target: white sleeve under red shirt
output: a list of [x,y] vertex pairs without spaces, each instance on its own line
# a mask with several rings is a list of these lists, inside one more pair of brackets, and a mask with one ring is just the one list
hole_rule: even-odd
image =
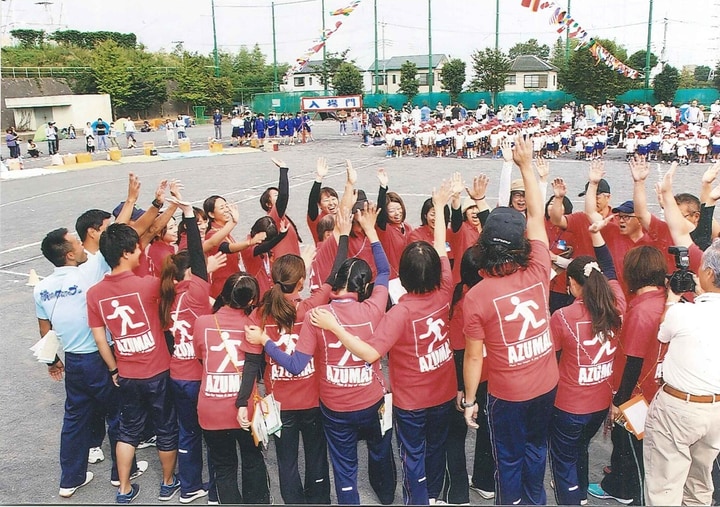
[[487,276],[466,294],[463,309],[466,339],[484,341],[488,365],[488,392],[495,397],[508,401],[528,401],[548,392],[556,386],[558,381],[558,368],[550,333],[550,319],[548,307],[550,254],[547,246],[539,240],[532,240],[529,266],[508,276],[498,277]]
[[[300,256],[299,240],[296,228],[292,223],[290,223],[288,229],[286,237],[275,246],[272,250],[274,259],[276,259],[286,254],[292,254]],[[278,214],[276,207],[274,207],[268,212],[268,216],[270,216],[275,224],[279,232],[281,228],[280,224],[281,220]]]
[[452,276],[448,257],[441,257],[442,279],[440,289],[424,294],[404,294],[393,308],[385,315],[374,334],[366,340],[381,356],[391,351],[388,357],[390,381],[393,391],[393,405],[404,410],[415,410],[433,407],[449,401],[456,395],[456,382],[453,356],[449,338],[449,310],[452,288]]
[[[313,356],[318,373],[320,401],[333,411],[347,412],[365,409],[377,403],[383,397],[383,386],[380,382],[385,382],[377,361],[371,365],[349,352],[333,333],[312,326],[308,312],[298,340],[296,351]],[[333,313],[345,329],[365,342],[373,334],[384,314],[388,295],[387,287],[376,285],[370,298],[361,303],[357,302],[357,294],[351,293],[341,296],[334,296],[329,304],[321,307]]]
[[[619,336],[608,337],[604,340],[592,334],[592,324],[590,314],[581,299],[576,299],[574,303],[555,312],[551,318],[551,332],[556,351],[562,350],[559,365],[559,380],[555,406],[563,411],[575,414],[588,414],[609,408],[612,398],[612,382],[614,358],[619,345]],[[625,312],[625,298],[620,284],[615,280],[610,280],[610,284],[617,301],[616,305],[622,316]]]
[[88,312],[88,322],[91,328],[106,327],[110,332],[115,342],[115,356],[120,377],[132,379],[143,379],[150,378],[169,369],[170,357],[160,322],[159,311],[160,280],[151,276],[139,278],[130,271],[117,274],[108,274],[99,282],[88,290],[87,296]]
[[[202,376],[197,408],[199,424],[203,429],[210,430],[239,429],[235,401],[240,388],[245,359],[243,344],[246,344],[244,327],[253,323],[241,310],[223,307],[216,314],[200,316],[195,322],[194,335],[195,354],[202,362]],[[248,404],[249,419],[252,419],[254,404],[251,400]]]
[[195,355],[193,344],[193,332],[196,319],[203,315],[208,315],[212,313],[212,307],[210,303],[210,283],[197,276],[193,275],[189,280],[183,280],[175,285],[176,295],[170,312],[171,322],[169,330],[173,335],[174,341],[174,351],[171,357],[170,366],[170,377],[177,380],[196,381],[202,380],[202,367]]

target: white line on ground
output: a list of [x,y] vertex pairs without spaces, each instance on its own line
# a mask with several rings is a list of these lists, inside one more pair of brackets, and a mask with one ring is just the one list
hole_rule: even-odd
[[41,244],[41,240],[37,242],[31,243],[11,248],[6,250],[0,251],[0,255],[2,255],[16,251],[31,247],[36,246]]
[[[0,269],[0,273],[4,274],[8,274],[23,277],[29,277],[29,273],[22,273],[6,270],[4,270]],[[45,278],[43,276],[39,276],[40,280],[41,279]]]

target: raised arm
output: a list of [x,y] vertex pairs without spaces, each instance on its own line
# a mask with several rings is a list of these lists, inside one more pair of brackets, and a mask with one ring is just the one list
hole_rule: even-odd
[[141,186],[140,180],[134,173],[130,172],[128,176],[129,176],[127,197],[126,198],[123,206],[115,221],[117,223],[124,223],[126,224],[131,220],[132,212],[139,198],[139,194]]
[[527,218],[527,238],[530,240],[538,240],[542,242],[547,246],[549,242],[544,222],[543,202],[537,179],[535,175],[532,163],[532,140],[519,135],[515,139],[515,146],[512,153],[514,162],[520,169],[525,189],[525,197],[527,208],[526,216]]
[[384,231],[387,225],[387,213],[386,209],[387,205],[387,195],[389,180],[387,173],[384,168],[379,168],[377,171],[377,176],[379,183],[379,188],[377,206],[379,212],[376,223],[377,227]]
[[435,213],[434,242],[434,247],[440,257],[447,257],[446,240],[447,229],[445,225],[444,213],[445,207],[450,199],[452,192],[451,181],[443,181],[437,191],[433,191],[432,200]]
[[513,142],[511,138],[506,138],[501,142],[501,147],[503,159],[503,163],[500,175],[498,201],[497,206],[508,206],[510,201],[512,177],[513,158],[512,143]]
[[687,221],[683,216],[681,211],[674,197],[672,187],[674,174],[678,164],[674,162],[659,184],[659,192],[663,201],[666,222],[670,231],[673,241],[675,245],[688,247],[693,243],[686,226]]
[[325,158],[323,157],[319,157],[316,166],[315,179],[308,198],[308,203],[307,214],[311,221],[316,220],[319,214],[319,208],[318,203],[320,199],[322,184],[324,177],[329,173],[329,167]]
[[648,208],[645,181],[648,176],[650,171],[648,162],[642,157],[636,156],[629,160],[629,164],[631,175],[633,179],[633,193],[634,213],[637,217],[642,225],[643,229],[648,230],[650,227],[652,216]]
[[462,213],[462,201],[461,196],[462,192],[465,188],[460,172],[455,172],[451,178],[451,197],[450,201],[451,205],[451,230],[457,233],[462,225],[463,218]]
[[559,227],[564,230],[566,230],[568,226],[568,222],[565,214],[564,205],[564,201],[567,191],[567,186],[562,178],[556,178],[552,181],[552,185],[554,196],[552,203],[548,210],[550,220],[552,224]]
[[357,199],[357,195],[354,187],[357,180],[357,173],[353,167],[351,160],[346,160],[346,181],[342,198],[339,206],[347,210],[351,210]]
[[366,202],[364,210],[357,212],[357,219],[370,242],[377,271],[377,275],[375,280],[375,284],[387,287],[390,273],[390,267],[385,253],[381,244],[375,227],[377,218],[379,214],[379,209],[374,205]]
[[279,169],[278,196],[275,205],[276,212],[279,218],[283,218],[287,208],[289,197],[289,185],[288,174],[289,170],[286,163],[278,159],[273,158],[272,161]]

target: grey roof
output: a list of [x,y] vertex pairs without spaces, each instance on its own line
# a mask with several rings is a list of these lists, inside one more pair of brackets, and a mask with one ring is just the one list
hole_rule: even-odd
[[[385,60],[378,60],[378,70],[400,70],[403,64],[407,61],[414,63],[418,69],[427,69],[428,61],[428,54],[420,55],[396,56]],[[432,66],[434,70],[442,61],[447,59],[446,54],[432,54]],[[368,68],[369,71],[374,71],[375,66],[373,62]]]
[[510,72],[542,72],[553,71],[557,72],[559,69],[555,66],[533,55],[522,55],[515,58],[512,62]]
[[[308,63],[303,69],[299,71],[294,73],[295,74],[305,75],[318,73],[322,68],[323,60],[312,60],[308,61]],[[355,66],[361,74],[364,70],[356,65]]]

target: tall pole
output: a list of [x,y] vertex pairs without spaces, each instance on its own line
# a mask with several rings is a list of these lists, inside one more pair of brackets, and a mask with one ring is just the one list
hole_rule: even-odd
[[275,15],[275,2],[271,2],[272,24],[272,29],[273,51],[273,68],[274,72],[273,91],[278,91],[279,89],[278,75],[277,58],[276,36]]
[[428,81],[429,93],[432,93],[433,88],[434,74],[434,69],[432,63],[432,29],[431,4],[432,0],[428,0]]
[[[328,93],[328,78],[326,58],[327,53],[326,42],[323,46],[323,67],[325,71],[323,76],[324,86],[324,93],[327,97]],[[322,18],[322,25],[323,37],[325,33],[325,0],[321,0]]]
[[650,64],[651,42],[652,21],[653,5],[653,0],[649,0],[649,15],[648,19],[647,40],[646,52],[644,88],[645,88],[645,99],[647,102],[647,91],[649,87],[650,73]]
[[374,0],[374,47],[375,51],[374,76],[374,93],[377,95],[379,91],[378,86],[378,72],[379,68],[378,55],[378,27],[377,4],[377,0]]
[[[565,30],[566,35],[565,48],[565,65],[567,66],[569,63],[570,46],[569,39],[569,29]],[[571,0],[568,0],[567,10],[567,14],[566,14],[569,18],[570,14],[571,4]]]
[[213,51],[214,55],[214,71],[215,77],[219,77],[220,74],[219,69],[219,62],[217,44],[216,28],[215,17],[215,9],[214,0],[211,0],[212,17],[213,35],[213,43],[214,47]]
[[499,49],[499,7],[500,3],[499,0],[496,0],[496,6],[495,27],[495,50],[498,51]]

